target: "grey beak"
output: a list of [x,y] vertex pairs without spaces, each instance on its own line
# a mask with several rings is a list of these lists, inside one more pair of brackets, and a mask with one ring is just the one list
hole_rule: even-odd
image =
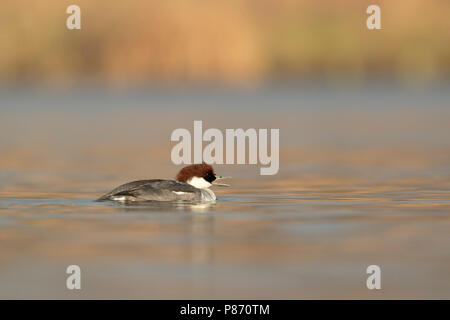
[[[216,183],[213,181],[212,185],[217,186],[229,187],[231,186],[227,184],[217,183]],[[224,179],[228,179],[232,177],[227,176],[227,177],[216,175],[215,178],[216,176],[216,180]]]

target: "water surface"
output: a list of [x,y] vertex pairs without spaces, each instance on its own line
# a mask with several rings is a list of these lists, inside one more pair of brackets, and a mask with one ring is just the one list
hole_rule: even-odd
[[[450,298],[450,140],[450,112],[445,103],[450,101],[444,91],[405,92],[388,89],[321,92],[292,89],[242,92],[220,91],[202,95],[196,91],[174,94],[164,91],[98,92],[88,91],[73,93],[11,92],[2,98],[0,130],[0,298],[252,298],[256,299],[343,298]],[[172,178],[179,168],[170,162],[170,133],[179,126],[192,130],[193,120],[204,120],[204,128],[281,128],[280,173],[275,176],[260,176],[258,166],[232,165],[215,166],[220,174],[233,176],[231,189],[215,189],[218,201],[212,205],[166,204],[130,205],[94,202],[95,198],[122,183],[143,178]],[[82,271],[82,291],[70,291],[65,288],[66,266],[78,264]],[[367,290],[366,285],[366,267],[374,263],[382,268],[382,290]]]

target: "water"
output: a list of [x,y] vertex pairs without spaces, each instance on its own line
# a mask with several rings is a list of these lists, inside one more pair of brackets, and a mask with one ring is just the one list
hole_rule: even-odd
[[[257,299],[338,298],[450,298],[450,178],[450,110],[444,105],[449,95],[442,92],[415,92],[415,100],[393,90],[360,92],[347,90],[322,97],[296,90],[273,91],[210,93],[203,98],[196,90],[182,99],[169,93],[135,92],[61,93],[56,95],[45,93],[10,94],[2,99],[0,128],[0,298],[253,298]],[[143,205],[130,205],[94,202],[97,197],[123,182],[146,178],[172,178],[179,168],[170,163],[170,132],[180,126],[192,130],[193,120],[204,120],[204,127],[231,128],[281,128],[280,173],[275,176],[260,176],[258,166],[231,165],[215,166],[219,174],[233,176],[231,188],[216,188],[217,203],[208,205],[155,203]],[[82,291],[66,290],[66,266],[78,264],[82,271]],[[374,263],[382,269],[382,290],[368,290],[366,268]],[[280,102],[279,109],[258,108],[258,101]],[[376,104],[376,97],[382,97],[383,108],[366,106]]]

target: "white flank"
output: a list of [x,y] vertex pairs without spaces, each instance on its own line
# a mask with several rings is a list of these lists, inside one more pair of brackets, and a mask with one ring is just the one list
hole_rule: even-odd
[[114,199],[112,200],[119,201],[125,201],[127,200],[126,196],[116,196],[112,198]]
[[176,191],[171,191],[174,193],[178,195],[187,194],[186,192]]

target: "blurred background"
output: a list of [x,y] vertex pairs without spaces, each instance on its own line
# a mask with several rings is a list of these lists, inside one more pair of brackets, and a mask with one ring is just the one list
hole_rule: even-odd
[[[65,1],[45,0],[39,1],[5,0],[2,5],[0,32],[2,47],[0,55],[0,80],[6,84],[16,83],[65,84],[80,81],[97,81],[102,83],[126,85],[140,83],[224,83],[241,84],[284,79],[323,79],[340,82],[344,79],[357,82],[376,77],[388,77],[404,82],[425,82],[448,79],[450,71],[450,23],[448,17],[450,3],[444,0],[376,1],[349,0],[344,3],[331,0],[318,1],[308,0],[251,0],[205,1],[197,0],[147,1],[132,0],[126,3],[115,1]],[[377,3],[382,9],[382,31],[369,31],[366,27],[366,7]],[[65,28],[66,8],[71,4],[78,4],[82,11],[82,30],[74,31]]]
[[[446,0],[346,0],[229,0],[225,1],[181,0],[160,1],[2,0],[0,15],[0,298],[12,298],[446,298],[450,297],[449,209],[450,197],[450,2]],[[217,173],[233,176],[232,188],[216,191],[220,201],[212,207],[138,208],[94,203],[94,199],[119,184],[137,179],[174,177],[179,168],[170,161],[170,134],[177,128],[193,129],[193,120],[203,120],[203,128],[280,128],[280,172],[274,176],[259,176],[259,165],[216,165]],[[77,294],[64,289],[65,266],[76,263],[89,272],[85,290]],[[365,267],[375,263],[382,267],[387,289],[374,294],[365,288]],[[381,7],[381,30],[366,29],[366,8],[373,3]],[[74,3],[81,8],[81,30],[66,29],[66,8]]]

